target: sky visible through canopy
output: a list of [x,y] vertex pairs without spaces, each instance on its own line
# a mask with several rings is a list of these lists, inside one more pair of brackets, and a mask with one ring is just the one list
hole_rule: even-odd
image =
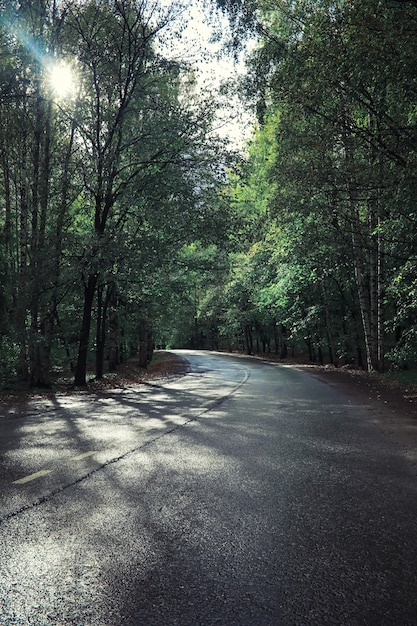
[[[163,54],[169,58],[174,58],[188,63],[196,76],[198,88],[206,95],[212,95],[219,103],[216,124],[216,132],[223,138],[230,141],[234,149],[242,150],[251,133],[254,120],[250,112],[239,99],[236,85],[225,88],[225,83],[233,83],[245,70],[243,59],[244,51],[237,61],[225,52],[225,46],[229,33],[228,19],[214,9],[214,3],[198,0],[185,0],[181,3],[176,0],[160,0],[159,5],[162,12],[171,12],[175,19],[169,38],[164,28],[160,43]],[[51,63],[41,50],[37,52],[47,67],[49,87],[55,100],[59,102],[74,97],[77,91],[75,64],[61,59]],[[148,8],[152,13],[157,5],[150,1]],[[248,44],[249,51],[254,45],[253,41]],[[15,33],[21,40],[22,33]],[[222,97],[219,93],[222,88]],[[155,15],[160,15],[158,10]]]
[[[170,54],[190,63],[195,71],[200,88],[208,91],[216,97],[223,83],[236,80],[245,70],[242,52],[237,62],[225,52],[225,43],[229,34],[229,27],[227,18],[213,10],[213,5],[209,2],[203,2],[199,0],[189,0],[184,3],[184,8],[178,18],[178,22],[186,26],[181,32],[170,44]],[[223,106],[219,107],[218,124],[218,134],[230,140],[233,148],[241,149],[251,133],[253,127],[254,119],[248,108],[243,105],[237,94],[237,87],[228,90],[221,100]],[[254,49],[255,41],[249,41],[247,45],[248,50]],[[172,6],[171,0],[162,0],[161,5]]]

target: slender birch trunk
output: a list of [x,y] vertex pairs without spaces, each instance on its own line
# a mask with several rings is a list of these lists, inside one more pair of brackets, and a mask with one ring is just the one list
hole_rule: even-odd
[[45,104],[38,87],[34,138],[33,165],[31,240],[31,298],[30,302],[31,324],[29,340],[30,380],[32,386],[51,387],[50,368],[50,359],[53,321],[47,306],[42,300],[41,294],[47,277],[46,258],[46,226],[49,198],[50,155],[51,133],[51,102]]
[[371,311],[369,287],[366,275],[366,268],[363,237],[362,233],[363,227],[360,217],[359,210],[359,196],[356,178],[352,133],[350,128],[348,112],[345,107],[344,114],[344,130],[343,139],[345,154],[345,162],[347,178],[347,183],[350,212],[350,224],[353,260],[356,286],[358,297],[364,339],[366,358],[366,366],[368,371],[372,371],[374,366],[371,319]]
[[[376,172],[375,181],[372,185],[372,189],[368,203],[369,217],[370,277],[371,319],[372,355],[373,368],[378,371],[383,371],[384,365],[384,305],[383,301],[384,295],[384,248],[380,229],[381,205],[380,190],[383,184],[382,163],[375,148],[370,147],[370,173]],[[369,114],[369,127],[370,133],[378,132],[374,114]]]

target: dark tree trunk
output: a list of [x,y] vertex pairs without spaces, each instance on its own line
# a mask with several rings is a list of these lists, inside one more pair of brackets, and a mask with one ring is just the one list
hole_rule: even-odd
[[29,190],[28,181],[30,178],[27,166],[27,156],[25,150],[28,144],[29,138],[26,132],[22,138],[22,150],[19,155],[21,165],[18,172],[18,179],[16,187],[16,194],[18,198],[19,209],[18,222],[18,246],[17,261],[18,273],[13,295],[15,314],[15,325],[19,346],[19,354],[17,366],[17,376],[19,380],[29,381],[28,356],[27,319],[29,295],[29,279],[28,262],[29,240]]
[[146,368],[152,358],[154,348],[153,343],[152,331],[144,320],[139,325],[139,334],[138,357],[138,363],[140,367]]
[[51,103],[46,104],[40,94],[39,82],[37,83],[36,116],[34,135],[31,212],[30,271],[30,304],[31,326],[29,341],[30,378],[31,386],[47,388],[51,387],[50,371],[50,357],[53,326],[53,318],[47,305],[41,300],[41,284],[48,270],[46,247],[46,219],[48,208],[49,191],[51,128]]
[[46,389],[51,388],[52,384],[50,374],[51,331],[52,325],[51,320],[47,319],[42,325],[41,332],[35,332],[30,342],[30,381],[31,387],[38,387]]
[[107,288],[104,298],[103,295],[105,289],[104,285],[99,286],[97,292],[97,318],[96,341],[96,379],[102,379],[104,374],[104,369],[105,351],[107,331],[108,313],[109,306],[114,294],[114,288],[111,283]]
[[316,338],[317,344],[318,360],[320,365],[323,365],[324,361],[322,348],[321,343],[321,339],[317,334]]
[[109,371],[115,371],[120,362],[119,349],[117,340],[118,328],[118,322],[117,315],[114,309],[109,315]]
[[275,338],[276,354],[282,359],[286,358],[288,354],[288,350],[287,345],[285,338],[285,326],[281,323],[276,323],[274,328]]
[[312,362],[315,360],[314,356],[312,343],[310,339],[307,339],[305,340],[308,348],[309,357],[309,361]]
[[338,360],[335,339],[334,341],[333,326],[330,311],[328,303],[328,299],[325,282],[324,278],[322,276],[321,283],[321,294],[323,307],[325,318],[325,329],[328,347],[329,356],[329,360],[332,365],[338,366]]
[[104,360],[105,338],[105,329],[106,325],[105,314],[105,308],[103,305],[103,294],[104,286],[100,284],[97,289],[97,309],[96,332],[96,367],[95,371],[97,380],[102,380],[104,373]]
[[246,324],[244,328],[244,336],[246,353],[249,355],[253,354],[253,341],[252,330],[249,324]]
[[84,290],[84,304],[80,335],[78,354],[74,382],[75,386],[86,386],[87,363],[89,339],[91,324],[92,310],[97,283],[97,275],[92,273],[89,277]]

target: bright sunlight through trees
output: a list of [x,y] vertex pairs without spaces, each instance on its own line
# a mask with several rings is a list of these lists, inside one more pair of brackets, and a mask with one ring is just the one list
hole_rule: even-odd
[[75,95],[76,87],[76,79],[74,71],[67,62],[61,61],[57,61],[50,66],[48,72],[48,80],[54,96],[58,99],[67,99],[72,97]]

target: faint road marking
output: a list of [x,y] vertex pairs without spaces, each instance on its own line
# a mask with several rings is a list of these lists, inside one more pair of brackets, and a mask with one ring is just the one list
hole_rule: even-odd
[[98,452],[96,451],[90,451],[79,455],[75,457],[70,458],[71,461],[76,461],[81,460],[88,457],[92,456]]
[[14,483],[12,484],[23,484],[31,481],[43,476],[50,474],[53,470],[41,470],[37,472],[20,479],[12,482]]
[[[37,472],[29,475],[17,480],[13,481],[13,484],[24,484],[32,481],[36,479],[49,474],[53,472],[53,470],[41,470]],[[84,453],[74,457],[70,458],[71,461],[78,461],[92,456],[98,452],[96,451],[90,451],[85,453]]]

